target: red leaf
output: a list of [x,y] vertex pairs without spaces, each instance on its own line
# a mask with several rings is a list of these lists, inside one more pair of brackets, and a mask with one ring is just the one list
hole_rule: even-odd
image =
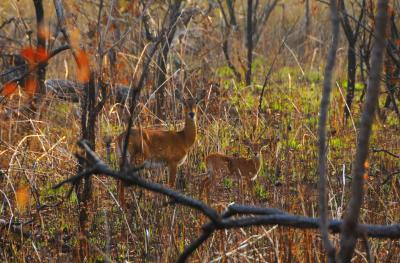
[[86,83],[89,81],[90,77],[90,73],[89,60],[87,54],[82,50],[77,50],[76,55],[76,60],[78,67],[78,78],[82,83]]
[[48,54],[46,50],[47,49],[41,48],[43,47],[38,47],[36,51],[36,54],[35,58],[36,62],[40,63],[47,60],[48,58]]
[[28,61],[29,64],[34,64],[35,62],[35,56],[36,52],[33,47],[30,47],[22,49],[20,53],[21,53],[21,55],[24,59]]
[[45,61],[48,59],[48,54],[45,48],[40,47],[36,49],[36,48],[29,47],[21,50],[21,56],[26,60],[27,60],[30,65],[31,65]]
[[17,87],[17,83],[13,82],[9,83],[6,83],[3,87],[2,92],[1,92],[3,96],[8,96],[12,95],[15,91]]

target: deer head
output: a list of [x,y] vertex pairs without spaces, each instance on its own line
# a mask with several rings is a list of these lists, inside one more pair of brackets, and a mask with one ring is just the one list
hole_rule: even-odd
[[177,89],[175,91],[175,97],[184,107],[185,115],[185,119],[195,121],[197,116],[197,106],[200,101],[204,98],[204,94],[199,92],[195,98],[190,98],[186,99],[182,96],[181,92]]

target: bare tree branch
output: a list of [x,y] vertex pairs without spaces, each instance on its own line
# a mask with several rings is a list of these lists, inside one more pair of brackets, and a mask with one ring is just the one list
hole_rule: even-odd
[[229,33],[230,30],[228,29],[227,28],[228,32],[224,38],[222,46],[223,53],[228,66],[232,71],[234,75],[238,81],[241,81],[241,76],[240,74],[233,64],[230,58],[229,53],[229,45],[228,41]]
[[278,4],[279,0],[272,0],[272,2],[268,1],[262,9],[262,11],[260,17],[255,17],[253,22],[254,24],[254,28],[253,39],[254,45],[258,45],[257,44],[262,34],[262,32],[272,12],[276,6]]
[[352,171],[352,184],[351,197],[344,220],[341,239],[341,246],[339,255],[341,262],[349,262],[353,254],[357,238],[355,231],[358,223],[361,207],[363,200],[363,176],[365,169],[364,165],[368,155],[369,140],[375,111],[377,107],[379,92],[379,88],[380,80],[379,75],[382,70],[382,66],[385,47],[385,32],[388,19],[387,11],[388,9],[388,0],[380,0],[378,3],[377,14],[375,19],[376,23],[375,34],[376,38],[371,57],[371,68],[365,102],[363,106],[363,110],[360,127],[359,139]]
[[[46,50],[46,40],[44,32],[44,12],[42,0],[33,0],[35,8],[36,15],[37,31],[37,48],[44,50]],[[40,99],[41,96],[45,95],[46,89],[45,89],[46,69],[46,65],[42,66],[44,67],[38,67],[36,72],[38,84],[39,87],[37,95],[37,99]]]
[[319,199],[320,229],[324,248],[326,249],[329,262],[335,262],[336,251],[329,239],[328,226],[328,220],[327,213],[328,215],[326,183],[327,171],[327,156],[326,129],[330,99],[332,79],[339,39],[339,20],[337,4],[337,0],[330,0],[330,8],[332,31],[333,37],[327,60],[324,76],[323,89],[320,105],[320,110],[318,131],[319,137],[319,157],[318,161],[319,185]]
[[396,154],[393,153],[385,149],[372,149],[372,152],[376,153],[381,152],[383,152],[393,157],[398,158],[400,159],[400,155]]
[[254,25],[253,20],[256,18],[253,18],[253,1],[251,0],[247,0],[247,7],[246,32],[246,36],[247,56],[247,66],[245,74],[245,82],[246,86],[250,86],[251,85],[252,75],[252,70],[253,50],[253,27]]
[[273,72],[273,68],[276,62],[278,57],[281,53],[283,49],[285,43],[290,34],[292,33],[297,23],[295,23],[285,36],[281,43],[281,44],[278,51],[275,55],[269,68],[264,80],[259,98],[258,109],[258,114],[260,114],[262,107],[262,103],[266,87]]
[[163,30],[164,34],[162,37],[161,44],[160,43],[161,49],[157,58],[156,83],[155,90],[156,88],[156,99],[157,103],[156,112],[157,116],[162,120],[166,120],[166,113],[164,108],[165,100],[165,84],[167,77],[167,62],[168,56],[172,42],[174,38],[177,27],[178,20],[181,15],[181,5],[182,1],[178,0],[175,0],[170,3],[169,7],[167,25],[165,25]]
[[228,11],[230,18],[230,25],[235,28],[238,26],[237,23],[235,11],[234,4],[235,0],[226,0],[227,5],[228,9]]

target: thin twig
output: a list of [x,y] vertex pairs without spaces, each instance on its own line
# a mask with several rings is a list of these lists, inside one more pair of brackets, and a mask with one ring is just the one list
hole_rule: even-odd
[[375,153],[383,152],[393,157],[400,159],[400,155],[396,154],[393,153],[385,149],[374,148],[373,147],[372,152]]

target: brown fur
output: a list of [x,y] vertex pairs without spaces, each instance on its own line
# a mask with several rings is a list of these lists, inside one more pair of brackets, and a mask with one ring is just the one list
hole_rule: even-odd
[[261,167],[260,168],[261,149],[259,154],[252,158],[237,157],[225,155],[220,153],[213,153],[209,154],[206,158],[207,176],[202,182],[200,186],[200,196],[202,196],[204,191],[206,192],[206,198],[208,201],[210,189],[217,179],[223,178],[225,176],[229,176],[234,175],[240,182],[240,187],[241,193],[243,190],[243,181],[246,181],[247,188],[252,185],[251,181],[255,180]]
[[[197,128],[196,128],[197,100],[193,99],[184,100],[185,126],[181,131],[169,131],[158,129],[132,129],[130,134],[127,152],[127,163],[132,164],[139,165],[144,163],[146,168],[152,168],[152,164],[157,164],[161,167],[168,167],[169,171],[169,183],[170,187],[174,186],[178,166],[184,162],[191,147],[194,143],[196,139]],[[122,154],[123,144],[125,140],[126,134],[125,132],[117,137],[117,147],[121,156]],[[120,197],[120,201],[124,206],[124,187],[121,182],[118,182],[118,192]],[[194,119],[189,115],[194,114]]]

